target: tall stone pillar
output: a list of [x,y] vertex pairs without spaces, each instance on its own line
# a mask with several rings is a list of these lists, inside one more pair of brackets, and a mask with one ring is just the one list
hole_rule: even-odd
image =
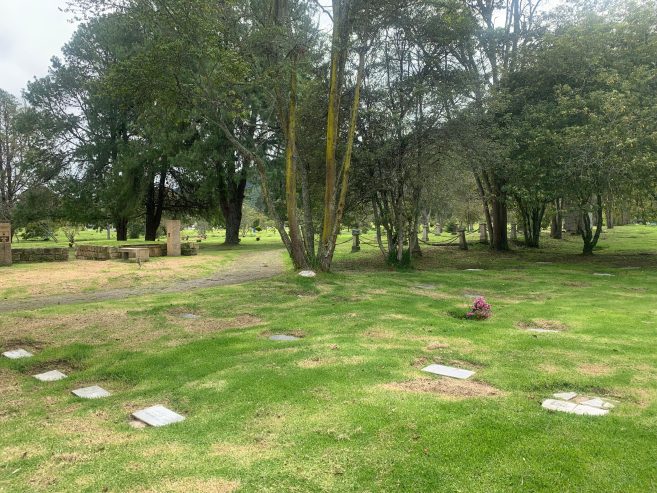
[[468,246],[464,229],[460,229],[458,230],[459,244],[459,248],[462,250],[468,250]]
[[480,223],[479,226],[480,238],[480,242],[483,243],[488,243],[488,233],[487,224],[485,223]]
[[181,256],[181,224],[179,220],[169,220],[166,222],[167,238],[167,256],[178,257],[176,256]]
[[12,265],[12,257],[11,240],[12,236],[10,223],[2,222],[4,223],[0,223],[0,266],[8,266]]
[[360,238],[361,230],[356,228],[352,230],[352,250],[351,248],[352,253],[360,251],[361,247],[360,246]]

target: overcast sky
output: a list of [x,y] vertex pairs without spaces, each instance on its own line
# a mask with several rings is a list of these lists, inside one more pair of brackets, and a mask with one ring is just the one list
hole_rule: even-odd
[[64,0],[0,0],[0,87],[19,97],[20,92],[34,76],[42,76],[47,73],[51,57],[61,53],[60,49],[70,39],[76,27],[68,22],[69,16],[59,11],[58,7],[64,7]]
[[[64,6],[65,0],[0,0],[0,88],[18,96],[28,81],[35,77],[40,77],[46,74],[52,57],[61,53],[60,49],[70,39],[76,27],[68,21],[70,16],[58,10]],[[544,4],[553,6],[563,0],[543,0]]]

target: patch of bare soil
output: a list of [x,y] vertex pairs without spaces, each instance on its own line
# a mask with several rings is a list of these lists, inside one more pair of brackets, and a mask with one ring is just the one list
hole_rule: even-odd
[[532,328],[539,328],[547,330],[551,330],[564,331],[568,330],[568,326],[562,322],[554,320],[537,319],[533,319],[529,322],[519,322],[515,325],[519,328],[525,330]]
[[425,393],[436,394],[448,399],[460,399],[484,397],[499,397],[505,395],[505,392],[485,383],[468,380],[460,380],[448,378],[418,378],[411,381],[391,383],[382,385],[383,389],[398,391],[416,393]]
[[84,366],[79,362],[67,359],[54,359],[56,360],[45,361],[32,364],[26,366],[22,369],[22,373],[32,375],[43,373],[53,370],[57,370],[67,375],[80,370]]

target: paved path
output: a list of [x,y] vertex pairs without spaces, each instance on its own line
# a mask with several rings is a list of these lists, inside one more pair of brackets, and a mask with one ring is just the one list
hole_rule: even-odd
[[208,288],[225,285],[234,285],[274,277],[284,271],[283,253],[280,249],[260,252],[252,252],[243,254],[220,271],[208,278],[186,280],[135,288],[123,288],[91,292],[33,297],[0,301],[0,312],[18,311],[43,308],[51,306],[125,299],[131,297],[155,294],[185,292],[196,289]]

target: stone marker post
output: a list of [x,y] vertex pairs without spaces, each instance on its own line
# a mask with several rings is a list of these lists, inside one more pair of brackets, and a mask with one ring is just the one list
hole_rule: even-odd
[[441,235],[442,233],[442,225],[437,223],[435,225],[435,235]]
[[485,223],[480,223],[479,225],[480,239],[480,243],[488,243],[488,235],[487,224]]
[[176,256],[181,256],[181,224],[179,220],[169,220],[166,222],[167,238],[167,256],[178,257]]
[[353,238],[352,246],[352,250],[351,248],[352,253],[360,251],[361,247],[360,246],[360,241],[359,236],[360,238],[361,230],[359,229],[352,229],[352,240]]
[[458,230],[459,242],[459,248],[462,250],[468,250],[468,246],[465,234],[465,229],[460,229]]
[[11,230],[11,224],[4,222],[0,224],[0,266],[8,266],[12,265],[12,258],[11,239],[12,235]]
[[516,241],[517,239],[517,224],[513,223],[511,225],[511,232],[510,234],[511,238],[509,238],[513,241]]

